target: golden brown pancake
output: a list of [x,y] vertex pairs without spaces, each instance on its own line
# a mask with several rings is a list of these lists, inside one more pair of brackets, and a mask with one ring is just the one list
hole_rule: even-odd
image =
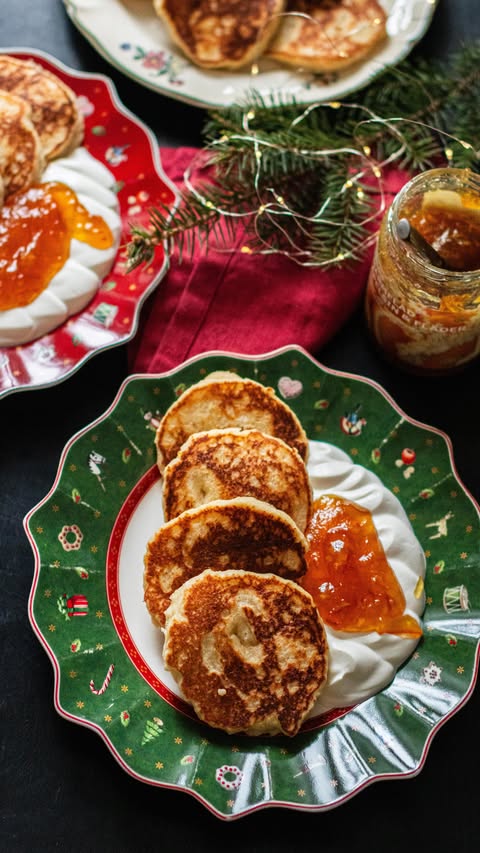
[[276,31],[281,20],[279,14],[285,9],[285,0],[153,0],[154,9],[165,24],[171,38],[196,65],[209,69],[224,68],[236,69],[250,63],[261,54]]
[[304,533],[311,512],[312,490],[305,464],[296,450],[277,437],[267,435],[257,430],[231,429],[213,430],[192,434],[182,446],[178,454],[164,470],[163,499],[164,515],[166,520],[171,520],[186,510],[216,500],[228,500],[235,497],[250,496],[270,504],[287,513]]
[[278,734],[295,735],[326,682],[328,667],[328,646],[322,621],[310,595],[294,582],[274,575],[240,571],[213,572],[208,570],[188,581],[175,591],[166,614],[164,661],[178,683],[183,694],[201,720],[228,733],[244,732],[250,735]]
[[278,31],[266,50],[265,55],[281,63],[318,72],[328,72],[342,69],[364,59],[386,38],[386,25],[387,15],[378,0],[290,0]]
[[2,179],[5,198],[39,180],[42,174],[45,164],[42,148],[39,137],[31,119],[31,109],[29,104],[24,100],[8,92],[0,90],[0,175]]
[[181,446],[191,434],[211,429],[232,427],[255,428],[265,433],[277,436],[296,449],[305,461],[308,454],[308,440],[299,420],[290,407],[277,397],[273,389],[250,379],[242,379],[233,373],[219,371],[211,374],[185,391],[165,413],[156,432],[157,461],[161,474],[167,464],[177,453]]
[[22,98],[31,105],[31,119],[39,135],[45,158],[49,161],[60,156],[66,156],[81,143],[84,129],[83,118],[78,110],[76,95],[61,79],[34,61],[20,59],[0,52],[0,89]]
[[161,527],[149,541],[144,560],[144,581],[145,603],[154,623],[163,627],[165,621],[164,613],[170,602],[170,595],[185,582],[207,569],[222,571],[231,569],[273,573],[291,579],[300,577],[306,570],[305,553],[307,549],[307,541],[291,518],[271,505],[245,496],[226,501],[216,501],[186,511]]

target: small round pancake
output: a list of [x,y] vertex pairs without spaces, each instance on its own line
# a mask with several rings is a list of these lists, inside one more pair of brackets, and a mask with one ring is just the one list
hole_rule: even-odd
[[243,732],[250,735],[296,734],[326,682],[328,667],[328,647],[324,627],[311,596],[294,582],[274,575],[240,571],[213,572],[208,570],[188,581],[173,593],[171,603],[166,613],[165,641],[163,653],[165,665],[175,678],[185,698],[193,707],[199,718],[210,725],[230,733]]
[[166,26],[171,38],[196,65],[207,68],[239,68],[252,61],[261,54],[276,31],[280,22],[280,13],[285,9],[285,0],[153,0],[154,9]]
[[296,449],[305,461],[308,455],[308,439],[299,420],[291,408],[276,396],[273,389],[253,380],[241,378],[231,372],[217,370],[183,392],[164,414],[156,433],[157,463],[162,474],[166,464],[177,454],[181,446],[191,434],[207,430],[232,427],[255,428],[265,433],[277,436]]
[[161,626],[165,623],[164,612],[169,605],[171,594],[185,582],[208,568],[216,571],[233,570],[246,570],[271,573],[292,579],[305,574],[307,541],[291,518],[271,505],[248,497],[240,497],[227,501],[216,501],[186,511],[161,527],[149,541],[144,559],[144,596],[146,605],[154,624]]
[[296,450],[277,437],[266,435],[258,430],[224,429],[195,433],[187,439],[176,456],[164,470],[163,495],[164,518],[169,520],[194,507],[217,500],[227,500],[242,496],[249,496],[273,505],[289,515],[304,533],[310,516],[312,503],[312,490],[305,464]]
[[0,91],[0,174],[2,178],[5,199],[14,193],[28,187],[39,180],[45,167],[45,160],[39,136],[32,121],[32,114],[30,106],[25,100],[5,91]]
[[83,118],[78,108],[76,95],[59,77],[32,60],[26,60],[0,53],[0,89],[22,98],[31,105],[31,118],[39,136],[45,158],[49,161],[55,158],[67,155],[82,142],[84,127]]
[[282,23],[267,49],[265,55],[283,64],[318,72],[330,72],[340,70],[366,58],[387,36],[386,26],[387,16],[385,11],[377,0],[291,0],[287,8],[287,13],[283,18]]

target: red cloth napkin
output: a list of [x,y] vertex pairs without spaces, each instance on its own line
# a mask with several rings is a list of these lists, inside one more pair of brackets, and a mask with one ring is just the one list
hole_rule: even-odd
[[[282,255],[249,255],[238,252],[223,254],[210,248],[196,250],[192,258],[185,255],[181,264],[173,255],[168,272],[143,311],[139,330],[129,349],[129,366],[133,372],[161,372],[173,368],[192,356],[211,350],[221,350],[249,355],[259,355],[285,345],[298,345],[315,354],[341,327],[360,303],[368,274],[372,252],[353,268],[321,269],[304,268]],[[177,186],[181,186],[184,173],[198,152],[190,148],[161,150],[162,164],[166,174]],[[406,177],[395,172],[389,179],[389,192],[397,192]]]

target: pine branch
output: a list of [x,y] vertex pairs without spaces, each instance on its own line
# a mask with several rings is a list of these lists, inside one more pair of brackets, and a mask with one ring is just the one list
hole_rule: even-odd
[[321,102],[305,105],[280,94],[268,98],[252,90],[244,102],[210,112],[204,129],[205,151],[209,155],[210,177],[182,192],[177,209],[157,208],[150,211],[150,229],[131,227],[132,238],[127,248],[128,270],[152,259],[157,244],[163,244],[168,255],[177,250],[180,261],[187,250],[192,255],[197,241],[207,250],[213,246],[231,247],[240,226],[245,244],[253,252],[283,251],[302,264],[338,264],[361,256],[372,236],[369,224],[375,203],[371,177],[389,162],[415,173],[442,163],[479,170],[480,129],[480,42],[463,49],[446,64],[435,61],[405,61],[385,71],[361,91],[340,103]]

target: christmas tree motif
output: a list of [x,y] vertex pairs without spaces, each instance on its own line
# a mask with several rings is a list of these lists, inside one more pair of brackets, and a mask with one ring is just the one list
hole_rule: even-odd
[[146,723],[141,743],[142,746],[155,740],[159,735],[163,734],[163,721],[157,717],[155,717],[151,720],[148,720]]

